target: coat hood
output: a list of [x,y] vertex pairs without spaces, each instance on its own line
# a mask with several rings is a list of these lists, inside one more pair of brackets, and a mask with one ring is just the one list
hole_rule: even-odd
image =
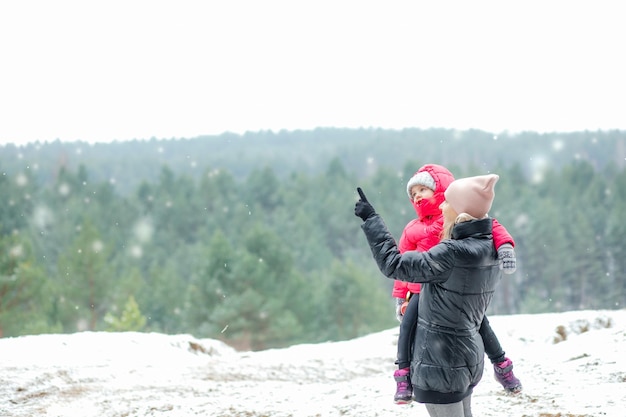
[[440,165],[434,164],[426,164],[419,169],[415,174],[416,175],[421,172],[427,172],[435,180],[435,188],[433,198],[421,200],[418,204],[411,200],[417,215],[420,220],[430,216],[439,216],[441,213],[439,207],[445,199],[444,193],[450,184],[454,181],[454,177],[448,169]]

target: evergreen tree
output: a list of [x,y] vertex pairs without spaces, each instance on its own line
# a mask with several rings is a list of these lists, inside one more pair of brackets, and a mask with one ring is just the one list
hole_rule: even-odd
[[[384,283],[391,280],[380,275],[373,276],[363,268],[358,267],[350,261],[343,263],[334,261],[324,275],[318,279],[320,285],[324,287],[324,299],[318,311],[325,312],[318,317],[322,321],[318,324],[319,330],[324,337],[331,340],[345,340],[387,328],[394,324],[393,304]],[[369,263],[374,264],[373,260],[369,259]]]
[[30,171],[22,171],[12,177],[1,171],[0,178],[0,194],[3,199],[3,204],[0,205],[0,234],[8,234],[22,230],[25,228],[33,210],[33,197],[37,192],[37,184]]
[[568,295],[567,305],[577,309],[590,309],[601,308],[602,303],[597,302],[602,299],[601,289],[606,289],[607,286],[605,282],[607,270],[604,266],[604,254],[599,240],[594,232],[592,225],[592,218],[581,211],[571,211],[569,222],[566,228],[566,237],[568,244],[568,256],[563,261],[572,265],[568,270],[566,287]]
[[109,296],[112,289],[112,275],[107,268],[108,250],[106,243],[101,239],[101,235],[91,221],[84,221],[74,241],[62,255],[59,260],[57,289],[59,293],[57,300],[59,311],[59,318],[66,330],[96,330],[102,316],[109,308],[110,301]]
[[[606,240],[607,255],[606,258],[606,276],[604,281],[605,285],[598,289],[597,293],[600,297],[601,303],[606,308],[624,308],[626,305],[626,280],[623,275],[626,270],[626,245],[623,244],[626,240],[626,223],[623,218],[626,211],[626,193],[616,201],[607,221]],[[621,175],[622,180],[626,180],[626,175]],[[626,186],[622,191],[626,191]]]
[[551,200],[546,199],[536,201],[534,209],[528,212],[528,225],[524,232],[517,234],[524,244],[515,251],[519,262],[524,265],[524,284],[518,287],[522,300],[520,307],[520,312],[527,313],[541,313],[551,311],[563,311],[570,308],[565,294],[569,292],[567,278],[572,270],[572,254],[569,249],[561,214],[561,210]]
[[282,345],[287,341],[300,336],[302,327],[292,310],[298,306],[291,306],[287,297],[293,284],[291,278],[295,273],[287,247],[275,233],[258,223],[254,228],[247,233],[244,240],[244,247],[235,251],[238,255],[233,274],[236,278],[234,285],[238,292],[234,300],[236,316],[230,330],[237,338],[250,345],[251,349],[258,350]]
[[127,331],[142,331],[146,324],[146,317],[141,312],[135,298],[131,295],[128,299],[120,316],[116,317],[111,313],[106,313],[104,320],[107,325],[107,330],[120,332]]
[[269,166],[259,170],[253,170],[242,188],[244,199],[250,204],[254,206],[259,206],[262,211],[270,212],[282,203],[280,197],[279,188],[280,190],[280,182],[273,170]]
[[200,255],[202,259],[198,266],[198,270],[194,272],[187,292],[187,302],[185,306],[185,319],[190,332],[200,337],[209,337],[220,338],[222,331],[228,327],[232,317],[237,314],[238,306],[238,295],[239,289],[233,271],[234,266],[237,261],[236,253],[222,232],[217,229],[205,249]]
[[26,238],[18,234],[8,235],[0,235],[0,337],[7,336],[14,336],[34,331],[47,331],[44,314],[47,307],[47,298],[44,293],[46,283],[43,272],[34,259],[30,245]]
[[147,318],[146,330],[173,334],[189,331],[184,319],[185,297],[188,284],[182,278],[178,271],[178,264],[175,259],[170,258],[162,264],[157,261],[149,267],[140,290],[134,295],[143,314]]

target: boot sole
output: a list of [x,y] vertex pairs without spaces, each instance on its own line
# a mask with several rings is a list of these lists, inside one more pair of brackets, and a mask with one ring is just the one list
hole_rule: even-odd
[[509,389],[505,388],[505,392],[506,391],[511,394],[516,395],[514,394],[518,394],[522,392],[523,388],[520,386],[521,387],[512,388],[514,389]]
[[394,397],[394,403],[400,405],[408,404],[412,402],[413,400],[412,396],[406,396],[402,397]]

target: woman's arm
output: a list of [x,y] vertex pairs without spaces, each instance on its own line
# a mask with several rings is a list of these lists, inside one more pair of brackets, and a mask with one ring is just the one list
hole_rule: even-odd
[[447,280],[454,263],[452,252],[448,246],[450,242],[442,242],[427,252],[411,251],[401,254],[392,235],[388,230],[381,216],[377,214],[368,218],[361,226],[368,241],[373,256],[380,270],[386,277],[409,282],[442,282]]

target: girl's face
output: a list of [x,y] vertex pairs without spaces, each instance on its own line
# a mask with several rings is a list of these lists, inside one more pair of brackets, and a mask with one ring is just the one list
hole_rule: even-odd
[[435,194],[433,190],[425,186],[420,184],[415,184],[410,190],[411,200],[415,203],[419,203],[423,199],[427,199],[431,198]]
[[444,222],[447,223],[454,223],[455,220],[458,215],[452,207],[448,202],[444,200],[439,207],[442,212],[444,218]]

